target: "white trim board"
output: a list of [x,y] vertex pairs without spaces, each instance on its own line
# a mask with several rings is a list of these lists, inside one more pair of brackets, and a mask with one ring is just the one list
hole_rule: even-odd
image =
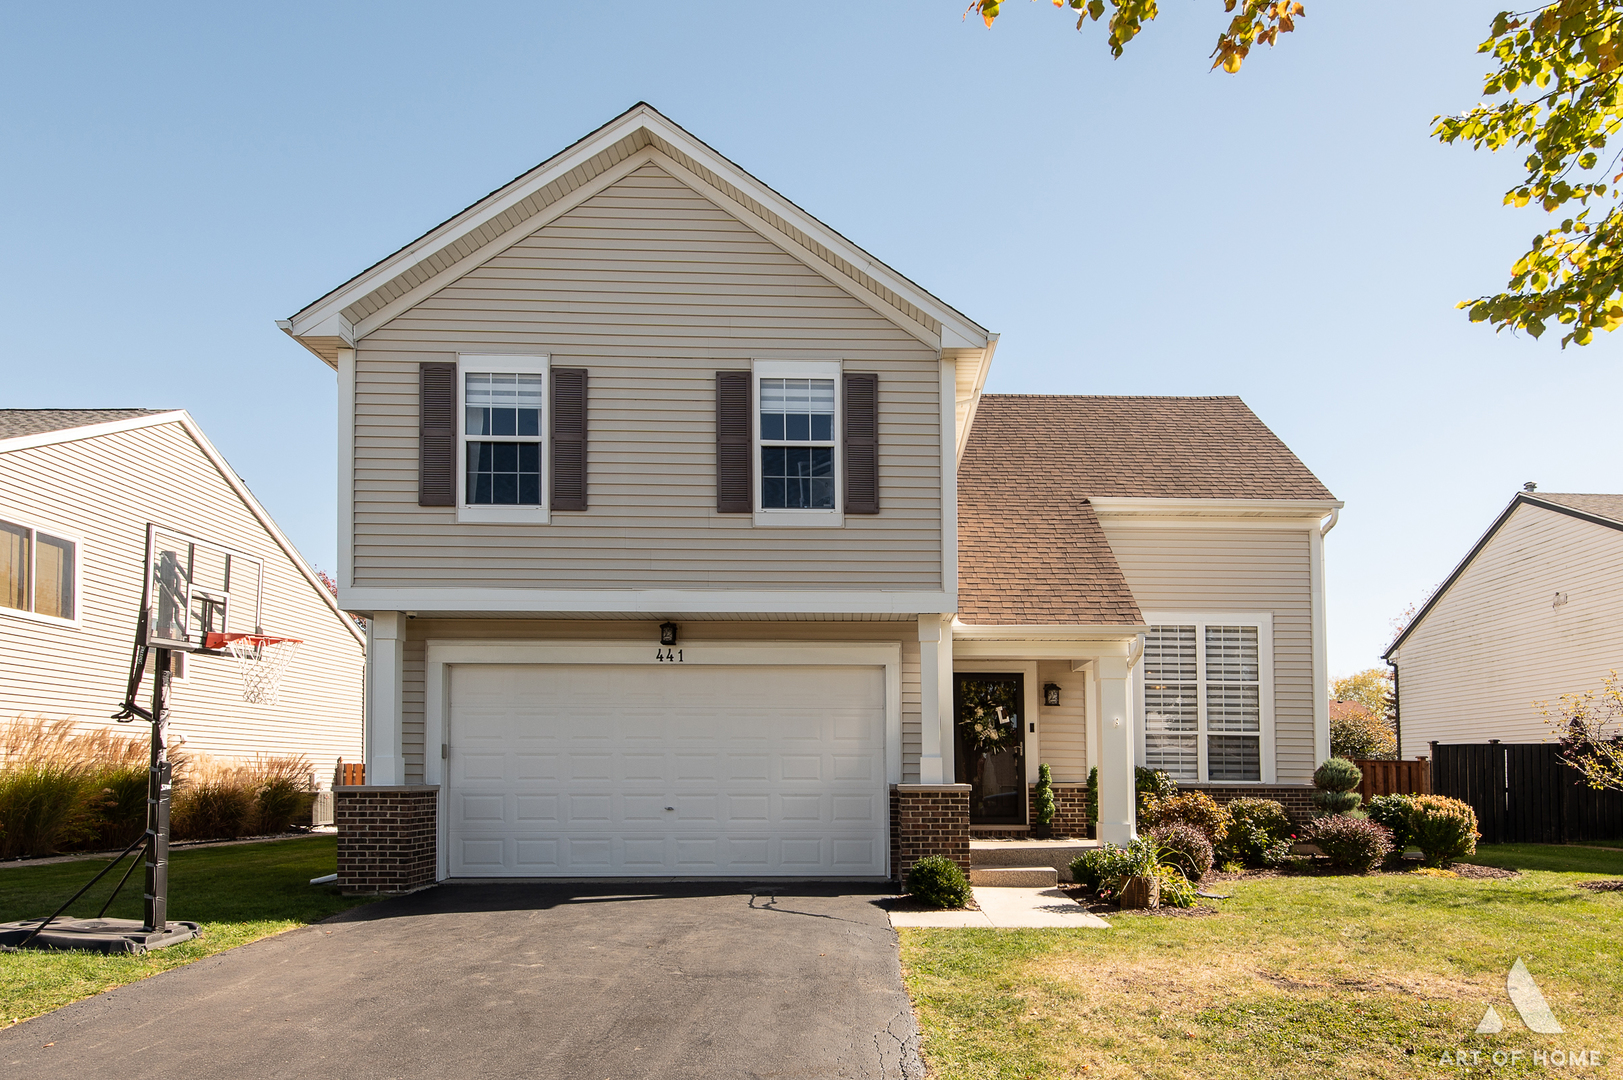
[[341,591],[341,601],[347,609],[362,612],[392,610],[428,615],[438,611],[506,613],[667,613],[810,614],[892,614],[949,613],[955,605],[956,597],[940,591],[789,591],[646,589],[558,590],[515,588],[354,587]]
[[[424,748],[424,785],[438,786],[437,880],[448,878],[449,840],[448,788],[446,770],[450,708],[448,666],[464,664],[662,664],[655,645],[609,643],[598,641],[567,641],[430,639],[425,643]],[[682,644],[682,663],[700,666],[779,665],[815,665],[880,667],[884,668],[886,785],[902,782],[901,642],[854,643],[818,641],[802,642],[768,642],[734,641]],[[885,817],[883,836],[889,837],[888,798],[880,799]],[[888,849],[885,868],[890,871]]]

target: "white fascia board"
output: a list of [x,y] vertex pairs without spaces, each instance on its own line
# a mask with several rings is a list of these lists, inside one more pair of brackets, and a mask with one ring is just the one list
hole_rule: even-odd
[[977,364],[972,394],[969,399],[962,422],[956,434],[956,462],[960,465],[995,354],[1000,335],[989,334],[984,348],[976,355],[967,353],[960,357],[960,363],[969,360]]
[[71,442],[189,419],[184,410],[175,410],[103,423],[20,436],[0,440],[0,453]]
[[1344,507],[1345,503],[1339,500],[1146,497],[1086,497],[1098,515],[1225,518],[1267,518],[1316,523],[1333,512]]
[[955,619],[952,624],[953,640],[1045,641],[1074,641],[1081,642],[1132,641],[1140,634],[1149,631],[1149,625],[1018,624],[999,625],[965,624]]
[[945,591],[825,591],[795,590],[773,591],[651,589],[558,590],[517,588],[353,587],[340,590],[339,602],[346,610],[363,611],[393,610],[427,614],[440,611],[525,614],[530,613],[628,613],[883,614],[951,613],[954,599]]

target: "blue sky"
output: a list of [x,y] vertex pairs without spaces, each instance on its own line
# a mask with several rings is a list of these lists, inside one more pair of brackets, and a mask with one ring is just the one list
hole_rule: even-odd
[[1220,0],[1176,2],[1113,62],[1097,26],[1079,34],[1045,2],[1008,2],[994,31],[960,18],[962,0],[896,0],[869,5],[627,2],[612,4],[9,5],[0,15],[0,230],[0,346],[8,407],[187,407],[311,562],[334,565],[334,376],[273,323],[639,100],[646,100],[841,232],[1001,335],[993,392],[1240,394],[1349,505],[1327,543],[1333,673],[1374,664],[1399,610],[1425,598],[1526,479],[1549,491],[1623,491],[1607,402],[1623,387],[1616,339],[1570,350],[1469,325],[1452,303],[1496,288],[1544,215],[1499,207],[1517,163],[1429,141],[1430,118],[1475,104],[1485,63],[1474,51],[1501,1],[1309,3],[1298,30],[1233,77],[1206,71],[1222,17]]

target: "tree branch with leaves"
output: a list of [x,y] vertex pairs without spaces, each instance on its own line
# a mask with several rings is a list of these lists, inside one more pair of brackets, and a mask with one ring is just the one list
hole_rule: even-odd
[[1561,759],[1579,771],[1591,788],[1623,791],[1623,681],[1615,669],[1608,674],[1600,691],[1563,695],[1555,709],[1542,702],[1537,705],[1558,742]]
[[[1304,5],[1296,0],[1223,0],[1224,11],[1233,15],[1227,28],[1221,33],[1212,54],[1213,67],[1232,73],[1238,72],[1253,46],[1260,44],[1274,45],[1280,33],[1288,33],[1295,29],[1295,20],[1305,15]],[[1154,20],[1159,14],[1157,0],[1051,0],[1056,8],[1069,8],[1080,13],[1075,27],[1081,31],[1088,21],[1101,22],[1109,11],[1107,43],[1113,57],[1120,57],[1126,44],[1142,30],[1144,23]],[[990,29],[1002,8],[1001,0],[975,0],[966,11],[978,14]]]

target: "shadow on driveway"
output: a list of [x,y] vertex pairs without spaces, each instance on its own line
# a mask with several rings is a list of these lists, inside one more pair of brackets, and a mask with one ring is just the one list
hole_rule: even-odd
[[285,1077],[573,1078],[604,1080],[638,1077],[922,1077],[917,1037],[879,887],[788,884],[618,882],[594,885],[535,884],[449,885],[351,910],[331,920],[248,945],[83,1001],[0,1033],[0,1061],[8,1078]]

